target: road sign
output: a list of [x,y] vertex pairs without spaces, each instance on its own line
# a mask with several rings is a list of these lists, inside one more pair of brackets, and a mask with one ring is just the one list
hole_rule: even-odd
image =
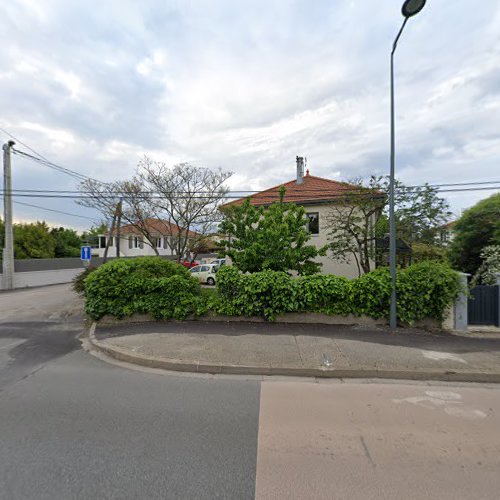
[[84,261],[90,261],[91,259],[91,247],[89,246],[82,246],[81,249],[81,260]]

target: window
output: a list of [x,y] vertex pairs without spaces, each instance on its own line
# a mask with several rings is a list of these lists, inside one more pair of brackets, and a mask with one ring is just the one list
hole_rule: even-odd
[[320,213],[317,212],[313,213],[307,213],[306,216],[308,220],[307,228],[310,234],[314,235],[318,235],[319,233],[319,214]]
[[202,266],[201,268],[201,272],[206,272],[210,271],[210,267],[208,266]]
[[156,240],[156,247],[158,248],[162,248],[162,239],[161,237],[157,237]]
[[109,246],[112,247],[113,245],[113,237],[109,237]]
[[99,239],[99,248],[106,248],[106,237],[104,236],[100,236]]
[[141,244],[142,244],[141,238],[136,236],[134,238],[134,248],[142,248]]
[[196,273],[200,272],[201,268],[201,266],[196,266],[192,268],[191,268],[190,272],[192,273]]

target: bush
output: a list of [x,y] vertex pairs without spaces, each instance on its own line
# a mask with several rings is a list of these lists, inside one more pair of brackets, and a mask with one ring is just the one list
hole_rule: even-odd
[[351,296],[352,282],[346,278],[333,275],[312,275],[298,278],[295,282],[298,306],[298,310],[306,312],[311,311],[322,312],[328,314],[335,314],[346,315],[353,312],[351,301]]
[[[147,313],[158,319],[174,318],[184,319],[192,315],[201,315],[209,311],[232,316],[261,316],[272,321],[279,315],[288,312],[316,312],[345,315],[365,315],[375,318],[389,318],[391,279],[388,268],[381,268],[353,280],[331,275],[317,275],[294,278],[283,272],[269,270],[245,275],[232,266],[222,266],[217,273],[217,291],[202,290],[196,279],[192,277],[185,267],[156,257],[145,257],[132,259],[119,259],[80,274],[75,280],[74,288],[84,286],[86,302],[85,308],[90,317],[98,319],[107,314],[121,317],[137,313]],[[458,274],[443,263],[427,261],[409,267],[397,273],[398,318],[408,325],[425,318],[441,320],[446,309],[457,297],[460,285]]]
[[[273,321],[277,315],[287,312],[318,312],[345,315],[349,314],[370,316],[376,318],[389,318],[391,290],[391,278],[388,268],[380,268],[357,279],[351,280],[331,275],[318,275],[295,278],[281,272],[266,271],[250,274],[242,274],[233,267],[224,267],[218,273],[217,289],[219,294],[219,301],[213,300],[211,304],[215,311],[227,315],[261,316]],[[457,273],[441,263],[427,261],[409,267],[397,273],[398,318],[408,325],[425,318],[441,320],[446,309],[453,303],[459,291],[459,279]]]
[[224,266],[217,272],[217,289],[221,299],[219,303],[217,312],[228,315],[263,316],[267,319],[274,320],[276,316],[285,312],[296,310],[298,306],[296,298],[296,289],[289,275],[284,272],[267,270],[251,274],[242,274],[236,268],[229,266]]
[[86,300],[85,309],[88,315],[94,319],[98,319],[107,314],[119,317],[127,316],[136,313],[148,313],[157,318],[169,318],[184,319],[191,314],[195,314],[200,306],[200,285],[190,274],[184,266],[156,257],[141,257],[132,259],[120,259],[104,264],[84,278],[84,287]]
[[427,317],[442,320],[446,309],[454,302],[460,291],[460,276],[447,265],[441,263],[426,261],[414,265],[407,268],[398,275],[397,289],[398,297],[398,316],[402,322],[410,324]]

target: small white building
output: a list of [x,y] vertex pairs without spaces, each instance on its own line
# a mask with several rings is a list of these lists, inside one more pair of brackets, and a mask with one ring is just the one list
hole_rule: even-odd
[[[167,221],[159,219],[146,219],[142,226],[143,231],[136,225],[129,224],[120,227],[119,248],[119,257],[148,256],[177,256],[177,243],[179,235],[179,228],[175,225]],[[117,256],[117,251],[118,237],[116,229],[112,235],[99,235],[99,241],[98,248],[93,248],[91,253],[95,256],[102,257],[105,251],[106,245],[109,245],[108,252],[108,257],[113,257]],[[188,231],[188,248],[199,236],[196,232]]]

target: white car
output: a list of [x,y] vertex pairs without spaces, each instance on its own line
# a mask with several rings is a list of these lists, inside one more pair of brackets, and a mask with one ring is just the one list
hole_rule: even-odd
[[202,283],[205,283],[209,285],[215,285],[216,281],[216,273],[220,266],[216,264],[204,264],[198,265],[193,267],[188,271]]
[[223,259],[215,259],[210,261],[210,264],[215,264],[219,266],[225,265],[226,263],[226,259],[222,258]]

